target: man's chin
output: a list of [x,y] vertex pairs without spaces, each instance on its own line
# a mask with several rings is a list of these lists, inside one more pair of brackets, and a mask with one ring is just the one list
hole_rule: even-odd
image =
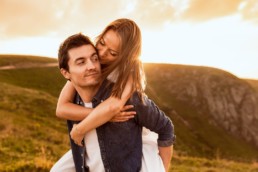
[[94,81],[88,82],[85,84],[84,83],[84,87],[92,87],[97,86],[101,83],[100,80],[96,81],[98,80]]

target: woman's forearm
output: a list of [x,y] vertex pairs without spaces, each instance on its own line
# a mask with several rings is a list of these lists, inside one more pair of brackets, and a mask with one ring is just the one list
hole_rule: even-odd
[[170,164],[171,159],[173,154],[173,144],[172,146],[164,147],[158,147],[160,156],[161,158],[166,172],[168,172]]
[[77,128],[80,133],[84,134],[89,131],[100,126],[101,125],[111,120],[116,114],[120,113],[120,111],[123,107],[125,103],[118,98],[112,97],[109,98],[100,104],[95,108],[92,111],[88,116],[77,125]]
[[102,103],[93,111],[93,109],[91,108],[86,108],[79,105],[73,103],[73,101],[75,94],[75,90],[72,84],[68,81],[63,88],[60,94],[57,105],[56,112],[56,116],[60,118],[70,120],[81,121],[91,113],[93,117],[89,119],[88,119],[90,124],[96,127],[89,127],[92,129],[97,127],[107,122],[108,121],[117,114],[120,113],[121,110],[124,106],[126,102],[129,98],[131,94],[131,80],[129,79],[125,89],[122,94],[122,95],[121,99],[113,97],[108,98],[107,100]]
[[122,94],[121,99],[116,97],[110,97],[106,100],[97,106],[86,118],[77,125],[77,128],[80,133],[84,134],[89,131],[109,121],[116,115],[121,112],[121,110],[124,106],[125,104],[132,94],[133,89],[132,86],[132,77],[130,76],[127,82],[124,90]]
[[83,120],[92,110],[91,108],[85,108],[81,106],[74,104],[73,102],[75,95],[76,92],[71,82],[67,81],[60,94],[57,104],[56,112],[56,116],[63,119],[79,121]]
[[57,117],[68,120],[79,121],[81,121],[90,114],[93,110],[92,108],[86,108],[84,107],[73,103],[67,102],[68,103],[64,103],[60,106],[57,106],[56,113]]

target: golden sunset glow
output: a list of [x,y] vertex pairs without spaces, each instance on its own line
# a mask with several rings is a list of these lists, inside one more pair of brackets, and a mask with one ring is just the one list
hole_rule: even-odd
[[0,1],[0,9],[1,13],[0,18],[1,23],[0,28],[0,54],[28,54],[53,57],[56,57],[59,44],[70,35],[78,32],[82,32],[94,39],[108,23],[118,18],[124,17],[133,19],[138,24],[142,31],[143,41],[142,60],[146,62],[188,64],[192,65],[209,66],[225,70],[239,77],[258,79],[258,1],[254,0],[126,0],[122,1],[112,0],[107,1],[103,0],[89,1],[91,0],[77,0],[53,1],[49,0],[41,1],[23,0],[25,1],[14,0],[10,1]]

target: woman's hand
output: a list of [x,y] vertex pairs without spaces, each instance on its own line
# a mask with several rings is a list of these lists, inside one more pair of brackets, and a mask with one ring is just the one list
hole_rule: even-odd
[[80,131],[78,128],[78,125],[76,124],[74,124],[72,129],[70,133],[72,140],[73,138],[74,143],[80,146],[83,146],[83,141],[85,134],[84,134],[81,132]]
[[126,105],[122,108],[121,112],[114,116],[110,121],[111,122],[124,122],[132,118],[134,118],[134,117],[136,113],[135,111],[126,111],[133,108],[133,105]]

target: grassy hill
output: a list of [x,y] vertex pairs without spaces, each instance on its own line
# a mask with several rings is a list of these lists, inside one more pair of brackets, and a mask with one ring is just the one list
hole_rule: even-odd
[[[192,73],[199,71],[197,78],[198,78],[202,75],[215,75],[221,79],[225,76],[222,75],[229,75],[228,73],[218,70],[204,67],[188,66],[179,65],[161,64],[157,65],[151,64],[145,64],[145,69],[148,83],[147,88],[147,92],[151,98],[155,100],[158,104],[172,119],[175,125],[176,133],[178,137],[176,147],[178,151],[177,153],[181,155],[187,155],[213,158],[218,156],[224,158],[238,160],[258,160],[258,149],[253,145],[248,143],[242,139],[232,135],[216,124],[214,120],[207,110],[199,110],[202,109],[206,109],[206,107],[202,107],[204,104],[202,95],[196,95],[195,98],[200,104],[195,105],[191,104],[191,97],[184,93],[192,83],[196,82],[197,79],[192,76]],[[190,77],[189,75],[190,70]]]
[[68,144],[67,133],[64,127],[65,123],[54,116],[56,100],[56,97],[54,97],[48,93],[41,91],[30,89],[20,87],[1,82],[0,87],[1,100],[0,111],[0,139],[1,137],[0,146],[0,171],[35,171],[36,167],[40,171],[41,169],[46,171],[52,164],[52,160],[59,156],[67,149]]
[[[0,137],[0,171],[48,171],[55,161],[69,149],[69,144],[65,121],[60,120],[55,117],[55,108],[58,94],[65,82],[57,67],[34,68],[19,68],[11,70],[0,70],[0,91],[1,95],[0,100]],[[172,171],[208,171],[213,172],[226,171],[258,171],[258,151],[253,145],[231,135],[219,127],[208,123],[210,116],[205,116],[185,102],[179,101],[169,92],[164,92],[166,86],[183,78],[175,76],[177,68],[187,67],[186,66],[146,64],[145,66],[148,82],[147,93],[173,121],[176,130],[177,140],[175,147],[175,155],[172,161]],[[22,63],[51,63],[56,62],[56,59],[50,59],[42,57],[0,56],[0,64],[8,65],[23,66]],[[159,68],[161,72],[153,74],[153,68]]]
[[[61,76],[57,67],[41,68],[34,67],[32,68],[20,68],[33,63],[33,65],[38,64],[51,63],[56,62],[56,59],[50,59],[42,57],[36,58],[37,57],[11,56],[0,56],[0,64],[5,65],[12,65],[18,67],[17,69],[11,70],[0,70],[0,118],[2,119],[0,122],[0,162],[0,171],[48,171],[57,158],[66,151],[69,146],[65,121],[60,120],[55,117],[55,108],[59,92],[65,81]],[[25,65],[22,63],[28,63]]]
[[30,65],[30,66],[35,64],[36,65],[49,63],[53,63],[57,62],[56,59],[43,57],[36,56],[32,56],[16,55],[0,55],[0,67],[3,66],[7,66],[12,65],[18,67],[22,67]]

